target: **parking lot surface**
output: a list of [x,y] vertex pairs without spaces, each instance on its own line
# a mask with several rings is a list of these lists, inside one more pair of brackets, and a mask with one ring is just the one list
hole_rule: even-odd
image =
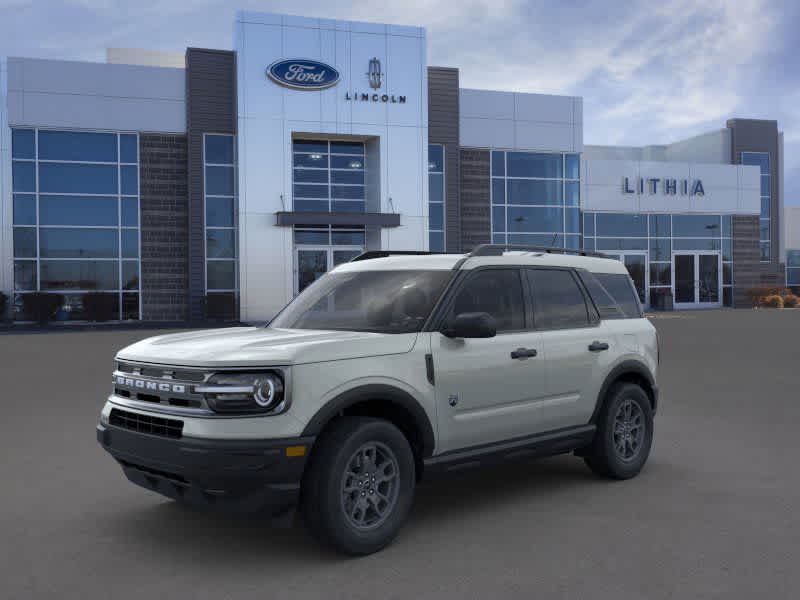
[[0,334],[0,372],[3,385],[0,430],[0,598],[270,598],[540,598],[599,599],[800,598],[797,563],[800,552],[800,440],[800,310],[663,313],[652,318],[662,337],[661,401],[651,459],[640,477],[623,483],[595,479],[579,459],[567,456],[463,473],[420,485],[409,521],[394,544],[381,553],[360,559],[344,558],[319,547],[300,526],[284,531],[263,523],[195,512],[128,483],[116,463],[96,444],[94,426],[109,387],[113,353],[122,346],[161,331],[87,331]]

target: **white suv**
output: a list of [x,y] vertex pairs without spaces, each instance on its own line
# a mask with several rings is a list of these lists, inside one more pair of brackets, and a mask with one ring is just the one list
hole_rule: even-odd
[[596,473],[621,480],[635,476],[649,457],[658,392],[656,381],[658,347],[655,329],[644,317],[632,281],[621,262],[586,253],[487,245],[465,255],[368,252],[326,274],[295,298],[268,326],[195,331],[149,338],[119,351],[112,389],[97,428],[98,441],[119,462],[130,481],[175,499],[216,508],[291,517],[298,502],[308,526],[319,539],[346,553],[365,554],[381,549],[394,538],[412,506],[415,484],[424,475],[521,457],[575,452]]

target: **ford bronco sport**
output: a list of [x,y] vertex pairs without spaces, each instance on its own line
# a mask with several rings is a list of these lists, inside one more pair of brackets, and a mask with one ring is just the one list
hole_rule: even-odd
[[118,352],[110,397],[103,408],[96,436],[132,482],[177,500],[225,510],[291,516],[297,504],[315,537],[348,554],[367,554],[383,548],[395,537],[411,507],[416,482],[424,475],[520,457],[574,453],[600,476],[625,480],[638,474],[649,455],[658,396],[656,381],[658,347],[655,329],[643,315],[632,281],[622,263],[585,252],[486,245],[464,255],[368,252],[332,270],[303,291],[266,327],[241,327],[171,334],[143,340]]

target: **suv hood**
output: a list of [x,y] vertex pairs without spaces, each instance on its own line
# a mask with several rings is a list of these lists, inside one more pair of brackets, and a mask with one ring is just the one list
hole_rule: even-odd
[[281,329],[258,327],[237,327],[196,331],[152,337],[133,344],[119,351],[117,359],[178,366],[223,367],[274,366],[349,359],[371,356],[405,353],[412,349],[417,334],[387,334],[363,332]]

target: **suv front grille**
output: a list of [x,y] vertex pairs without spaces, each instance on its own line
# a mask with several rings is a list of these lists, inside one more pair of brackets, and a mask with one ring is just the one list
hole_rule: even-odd
[[180,420],[169,419],[136,413],[113,408],[110,413],[109,422],[111,425],[137,432],[177,439],[181,438],[184,422]]

